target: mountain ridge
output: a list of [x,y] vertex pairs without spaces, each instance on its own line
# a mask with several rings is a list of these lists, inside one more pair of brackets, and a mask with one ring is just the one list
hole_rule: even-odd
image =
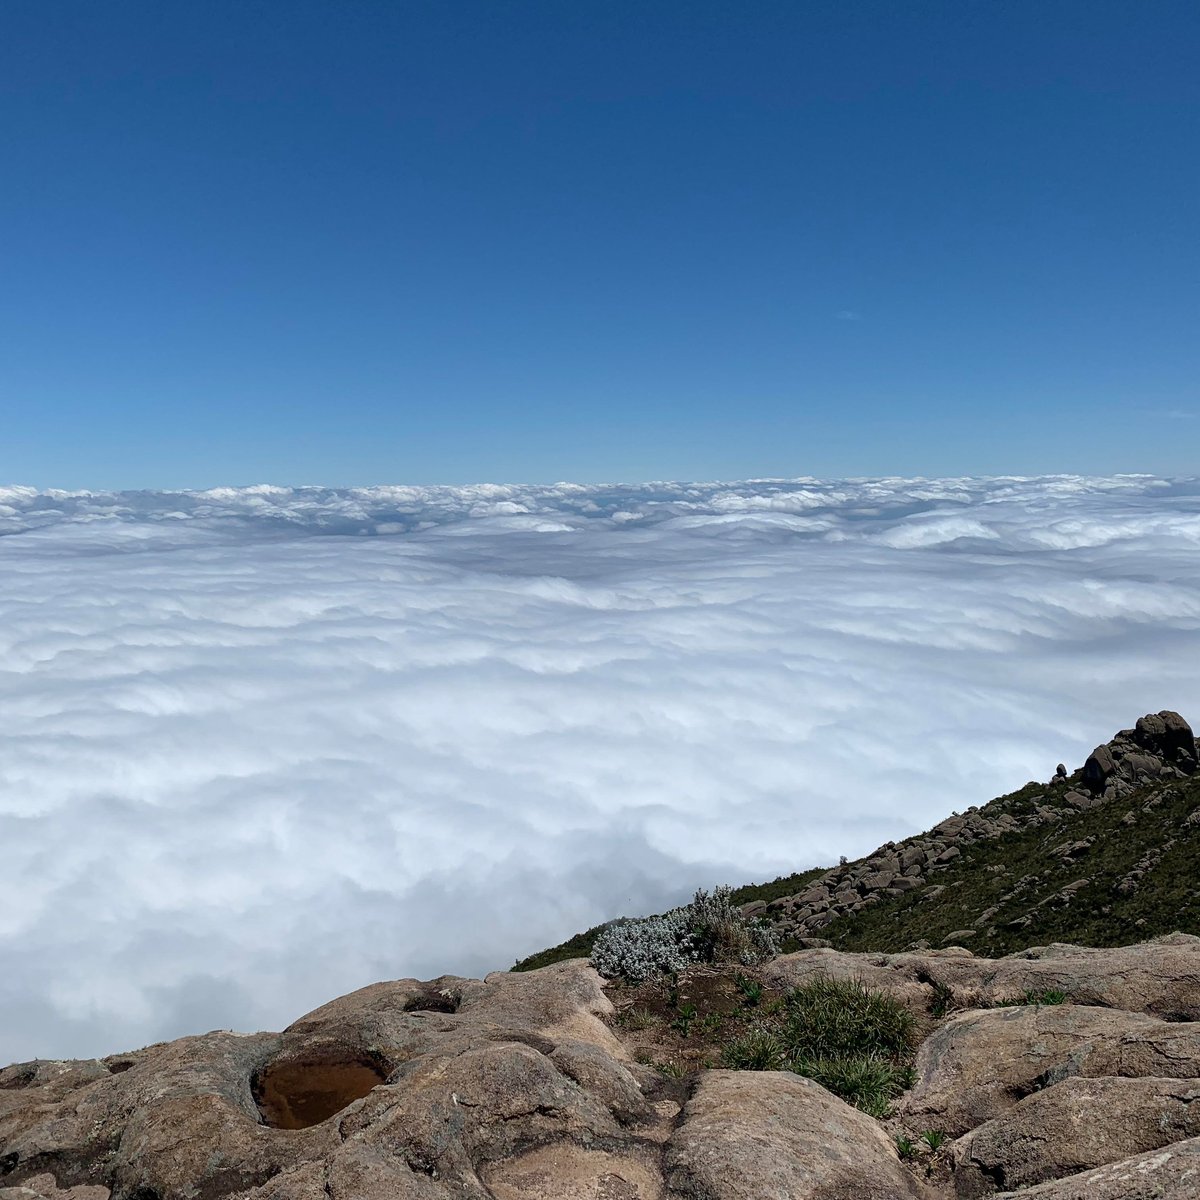
[[[1062,767],[1048,783],[1029,782],[1013,792],[949,816],[925,832],[880,847],[861,858],[733,890],[744,914],[771,924],[786,951],[827,944],[844,950],[891,951],[969,940],[974,953],[1003,955],[1039,941],[1078,941],[1093,945],[1115,945],[1184,929],[1200,930],[1200,889],[1191,882],[1189,867],[1200,860],[1200,745],[1186,719],[1171,709],[1144,716],[1097,747],[1074,773]],[[515,963],[513,970],[526,970],[586,954],[608,922]]]

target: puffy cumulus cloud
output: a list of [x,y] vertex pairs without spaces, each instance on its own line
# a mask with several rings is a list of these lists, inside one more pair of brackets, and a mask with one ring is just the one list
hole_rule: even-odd
[[688,485],[321,489],[261,487],[186,493],[67,493],[0,489],[0,1059],[103,1053],[214,1026],[277,1028],[329,997],[378,978],[489,970],[617,913],[662,910],[701,884],[762,878],[864,852],[1084,756],[1095,742],[1147,710],[1171,706],[1200,719],[1200,488],[1194,480],[1058,479],[777,481]]

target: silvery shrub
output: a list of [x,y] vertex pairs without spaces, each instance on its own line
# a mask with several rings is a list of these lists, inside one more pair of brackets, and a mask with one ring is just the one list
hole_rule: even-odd
[[746,919],[732,901],[732,887],[716,887],[711,895],[701,888],[690,903],[658,916],[614,922],[598,936],[591,952],[591,963],[604,977],[622,977],[635,982],[678,972],[696,962],[734,962],[746,965],[760,962],[778,953],[778,942],[771,928]]

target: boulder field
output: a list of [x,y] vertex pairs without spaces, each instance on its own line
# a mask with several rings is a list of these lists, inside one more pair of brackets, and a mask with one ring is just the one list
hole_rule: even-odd
[[[1193,1200],[1200,1195],[1200,937],[1174,934],[1141,944],[1103,950],[1056,944],[990,960],[960,947],[896,954],[849,954],[822,947],[782,956],[763,971],[780,988],[822,975],[854,978],[895,997],[919,1015],[922,1033],[911,1086],[884,1120],[876,1120],[794,1073],[713,1069],[674,1079],[636,1061],[602,978],[582,959],[523,973],[378,983],[327,1004],[277,1034],[216,1031],[98,1060],[27,1062],[0,1070],[0,1200],[769,1200],[929,1200],[997,1196],[1063,1200]],[[1066,1003],[1012,1003],[1052,992]]]

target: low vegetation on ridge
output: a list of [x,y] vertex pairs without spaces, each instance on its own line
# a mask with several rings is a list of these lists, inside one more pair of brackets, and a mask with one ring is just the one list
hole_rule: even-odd
[[635,982],[682,970],[691,964],[720,962],[752,965],[774,956],[779,950],[778,938],[767,923],[747,918],[733,902],[731,887],[718,887],[711,893],[698,889],[691,903],[662,915],[617,921],[604,928],[595,940],[591,952],[591,961],[604,976],[619,977]]
[[[544,950],[517,961],[510,970],[517,971],[536,970],[554,963],[575,958],[590,957],[597,940],[607,930],[622,920],[618,919],[595,926],[556,946]],[[805,871],[783,876],[764,884],[749,884],[727,890],[729,900],[733,905],[742,906],[757,902],[767,903],[794,893],[819,877],[825,869],[818,867]]]
[[685,1078],[712,1066],[743,1070],[789,1070],[815,1081],[874,1117],[885,1116],[893,1100],[911,1083],[911,1059],[923,1026],[899,1000],[854,981],[818,978],[787,989],[765,983],[757,972],[721,963],[714,966],[696,965],[686,970],[636,982],[620,979],[609,986],[609,995],[618,1010],[612,1024],[637,1058],[669,1078]]
[[[1200,931],[1200,883],[1194,869],[1200,858],[1200,775],[1192,731],[1177,713],[1149,714],[1096,751],[1083,768],[1069,775],[1064,771],[1048,783],[1031,782],[1016,791],[950,817],[925,834],[880,848],[868,857],[729,891],[729,900],[751,918],[772,927],[784,952],[796,951],[813,938],[845,951],[891,952],[957,943],[990,958],[1057,941],[1096,946],[1128,944],[1177,930]],[[588,956],[610,925],[603,925],[515,964],[518,971],[569,958]]]
[[[896,952],[959,944],[978,955],[998,957],[1057,940],[1101,947],[1139,942],[1174,931],[1200,930],[1200,887],[1193,866],[1200,858],[1200,774],[1192,731],[1176,713],[1151,714],[1095,752],[1081,770],[1036,783],[947,819],[926,834],[884,847],[864,859],[786,876],[766,884],[698,892],[692,903],[653,917],[615,920],[516,964],[518,972],[584,954],[609,982],[608,993],[618,1010],[614,1025],[636,1056],[668,1078],[684,1078],[711,1067],[766,1071],[786,1069],[813,1080],[874,1117],[884,1117],[912,1081],[913,1047],[935,1024],[959,1011],[960,999],[948,984],[930,979],[927,1008],[919,1017],[897,999],[856,980],[819,976],[786,988],[777,973],[756,970],[778,952],[819,945],[842,951]],[[1057,1006],[1072,1000],[1062,987],[1038,987],[970,1002],[972,1007]],[[920,1143],[936,1157],[942,1135],[933,1133]],[[912,1143],[899,1151],[910,1158],[919,1148]]]

